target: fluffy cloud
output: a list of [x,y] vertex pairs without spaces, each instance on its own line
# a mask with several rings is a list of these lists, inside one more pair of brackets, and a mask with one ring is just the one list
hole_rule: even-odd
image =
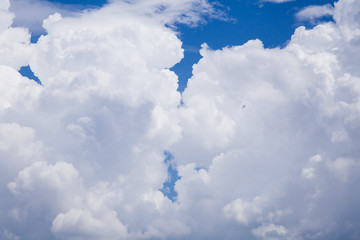
[[[225,19],[226,17],[222,11],[214,7],[214,5],[204,0],[180,0],[176,1],[154,0],[138,0],[134,1],[118,0],[110,0],[106,5],[111,4],[111,8],[119,8],[123,12],[127,12],[134,16],[142,16],[146,15],[151,17],[152,19],[156,19],[164,24],[172,25],[176,22],[195,26],[204,21],[204,16],[214,18]],[[9,8],[15,14],[14,25],[29,28],[34,34],[38,35],[44,33],[44,29],[42,27],[42,21],[50,15],[57,13],[59,13],[64,16],[78,16],[80,11],[87,11],[84,7],[96,9],[96,6],[83,6],[78,4],[55,3],[50,1],[34,0],[17,0],[8,5],[8,1],[4,1],[3,8]]]
[[24,65],[28,62],[30,57],[32,53],[32,49],[30,45],[30,36],[29,32],[25,29],[21,28],[16,28],[10,27],[12,24],[14,16],[11,12],[8,11],[9,5],[9,0],[2,0],[0,3],[0,52],[0,65],[7,65],[17,69]]
[[[179,61],[183,55],[180,42],[173,31],[164,27],[159,21],[129,13],[115,5],[83,14],[70,19],[55,13],[43,22],[48,34],[40,38],[37,44],[29,44],[30,35],[23,29],[5,26],[1,36],[10,31],[24,33],[28,38],[12,36],[13,41],[5,41],[32,50],[29,56],[15,46],[13,63],[3,56],[1,64],[1,136],[1,165],[10,170],[1,179],[3,200],[1,204],[3,229],[1,234],[19,236],[25,236],[29,239],[48,238],[88,238],[94,231],[84,231],[92,226],[109,226],[94,237],[108,239],[120,232],[126,233],[126,228],[121,221],[131,224],[130,230],[138,235],[147,231],[161,232],[159,224],[153,227],[141,219],[147,210],[149,216],[157,217],[157,205],[163,202],[171,203],[159,190],[168,177],[163,152],[169,144],[177,141],[181,134],[176,116],[181,94],[177,92],[177,77],[169,68]],[[43,86],[21,76],[15,69],[28,64],[41,79]],[[27,232],[35,223],[39,231],[31,236]],[[11,20],[12,16],[6,8],[1,14]],[[4,43],[0,51],[13,51]],[[24,55],[16,56],[17,50]]]
[[10,6],[10,4],[9,0],[2,0],[0,3],[0,9],[3,10],[8,10]]
[[[335,22],[321,24],[312,29],[298,28],[285,48],[265,49],[260,40],[251,40],[243,45],[214,50],[204,44],[201,51],[202,59],[193,67],[193,75],[181,97],[177,90],[177,76],[169,69],[183,58],[183,50],[175,32],[164,25],[178,22],[197,24],[204,14],[212,14],[214,10],[208,2],[184,0],[176,2],[154,1],[114,2],[99,9],[84,12],[71,17],[57,13],[48,17],[43,24],[48,34],[41,37],[36,44],[30,44],[27,29],[11,27],[14,15],[8,11],[9,2],[2,0],[0,4],[2,24],[0,28],[0,51],[10,56],[0,55],[0,166],[6,171],[0,178],[0,226],[0,237],[7,239],[277,239],[359,238],[360,233],[359,193],[358,187],[360,168],[359,150],[360,130],[360,71],[358,67],[360,49],[359,2],[340,0],[333,9]],[[177,200],[173,203],[159,190],[169,177],[164,153],[167,149],[173,155],[172,165],[177,168],[180,179],[176,181]],[[42,86],[22,76],[16,70],[27,64],[41,80]]]
[[68,213],[64,214],[60,214],[54,219],[52,227],[52,231],[61,239],[114,239],[114,235],[116,238],[123,239],[126,237],[126,227],[120,223],[116,215],[116,212],[114,211],[109,212],[102,216],[100,220],[94,218],[88,210],[71,209]]
[[71,6],[64,4],[57,4],[53,2],[37,0],[17,0],[15,1],[11,1],[10,11],[14,13],[15,16],[14,21],[14,26],[23,27],[28,28],[34,35],[38,35],[45,32],[42,26],[42,21],[50,15],[56,13],[60,13],[67,16],[75,15],[80,10],[80,6],[75,5]]
[[224,210],[224,214],[229,218],[234,218],[239,222],[243,224],[247,224],[253,217],[254,216],[261,214],[261,209],[256,202],[259,202],[260,198],[258,198],[258,197],[254,199],[254,203],[243,202],[240,198],[233,201],[225,206],[223,210]]
[[[183,95],[184,108],[180,109],[183,129],[183,139],[172,149],[178,162],[186,166],[186,175],[180,167],[181,178],[176,184],[181,204],[193,200],[208,204],[209,209],[223,209],[225,216],[249,227],[253,235],[265,239],[293,239],[327,237],[334,236],[345,227],[344,222],[351,223],[351,227],[340,234],[358,236],[359,219],[349,209],[356,209],[356,204],[351,199],[358,199],[355,186],[359,173],[359,153],[357,149],[359,142],[359,87],[359,71],[355,66],[358,61],[358,23],[354,22],[359,9],[357,1],[339,1],[334,8],[335,23],[324,23],[310,30],[300,26],[285,49],[264,49],[260,40],[252,40],[241,46],[230,47],[219,50],[211,50],[205,44],[201,51],[202,59],[193,67],[193,74]],[[265,200],[260,207],[251,202],[258,196]],[[203,219],[210,219],[211,214],[199,215]],[[247,232],[239,230],[237,237]],[[325,233],[321,230],[332,224]],[[345,221],[338,219],[342,213]],[[314,220],[317,227],[310,225]],[[329,181],[335,184],[330,188]]]

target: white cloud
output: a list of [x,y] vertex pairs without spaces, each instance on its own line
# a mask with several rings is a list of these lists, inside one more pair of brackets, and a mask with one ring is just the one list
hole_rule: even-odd
[[0,9],[3,10],[8,10],[10,6],[10,4],[9,0],[1,0],[0,3]]
[[223,209],[225,216],[229,218],[234,218],[239,222],[246,225],[250,220],[253,220],[254,216],[261,214],[261,206],[258,206],[260,201],[260,197],[256,197],[253,202],[245,202],[240,199],[240,198],[233,201],[226,205]]
[[32,47],[30,44],[30,35],[26,29],[20,28],[15,28],[11,27],[14,17],[13,13],[9,12],[6,5],[7,1],[5,2],[0,10],[0,65],[7,65],[17,69],[24,65],[27,65],[30,57],[32,53]]
[[196,25],[200,22],[204,21],[203,17],[206,16],[213,18],[219,18],[223,19],[227,17],[224,14],[224,13],[214,7],[214,5],[205,0],[181,0],[177,1],[155,0],[136,0],[129,3],[129,2],[122,0],[114,0],[111,2],[118,4],[123,8],[125,8],[129,11],[137,15],[147,15],[152,17],[152,18],[160,20],[162,23],[171,25],[176,22],[191,25]]
[[57,191],[61,191],[68,190],[70,186],[74,184],[74,180],[78,178],[78,173],[71,164],[63,162],[58,162],[53,166],[48,166],[46,162],[35,162],[30,166],[19,172],[19,174],[15,181],[8,184],[9,189],[15,194],[19,194],[25,192],[44,189]]
[[38,85],[31,83],[28,78],[23,77],[14,69],[8,66],[0,65],[0,70],[2,74],[0,78],[3,84],[0,88],[0,114],[5,112],[10,109],[13,108],[21,107],[27,110],[34,110],[34,103],[41,93],[43,89]]
[[[226,19],[225,14],[220,10],[215,8],[214,5],[204,0],[183,0],[177,1],[155,0],[138,0],[134,1],[118,0],[113,0],[104,5],[110,5],[114,12],[120,9],[123,12],[127,12],[134,16],[147,16],[156,19],[164,24],[172,25],[176,22],[191,25],[198,25],[199,23],[204,21],[204,17]],[[50,15],[57,13],[59,13],[64,16],[77,16],[87,12],[90,9],[96,9],[96,6],[83,6],[79,4],[64,4],[38,0],[17,0],[11,2],[10,10],[15,13],[14,25],[28,28],[32,33],[37,34],[44,33],[41,22]],[[3,2],[4,8],[8,6],[6,1]]]
[[[5,10],[0,15],[8,21],[0,31],[1,51],[11,53],[12,61],[0,54],[0,165],[5,172],[0,178],[0,213],[1,237],[36,239],[113,239],[115,235],[125,239],[272,239],[331,238],[335,236],[359,236],[360,223],[358,207],[359,197],[359,134],[360,72],[358,65],[360,55],[358,14],[360,10],[359,2],[339,0],[334,9],[334,23],[324,23],[309,30],[299,27],[286,48],[265,49],[260,40],[252,40],[241,46],[228,47],[214,51],[203,45],[201,52],[202,58],[195,66],[188,87],[183,94],[183,106],[179,107],[181,96],[177,90],[177,76],[169,69],[183,58],[182,44],[175,32],[163,25],[179,21],[193,24],[201,19],[200,15],[210,13],[208,2],[183,0],[169,3],[158,1],[114,2],[100,9],[85,12],[71,17],[56,13],[43,22],[47,32],[36,44],[29,44],[29,34],[22,28],[10,27],[12,14]],[[164,153],[167,149],[173,154],[172,164],[177,167],[180,178],[175,184],[178,201],[172,202],[159,191],[168,177]],[[41,81],[42,87],[17,73],[18,67],[29,64]]]
[[126,237],[126,226],[120,223],[116,215],[115,211],[108,212],[101,216],[101,219],[99,220],[93,217],[89,211],[77,209],[72,209],[65,214],[59,214],[54,220],[52,226],[52,230],[59,239],[103,239],[101,240],[110,239],[108,240],[114,239],[114,235],[116,238],[125,239]]
[[42,27],[42,21],[50,15],[56,13],[60,13],[65,16],[69,16],[74,15],[81,11],[81,7],[77,5],[70,5],[55,3],[47,1],[37,0],[11,0],[10,11],[15,14],[14,25],[15,26],[28,28],[33,34],[40,34],[44,33],[44,29]]
[[263,2],[267,2],[278,3],[282,3],[294,1],[296,0],[263,0]]
[[[143,196],[158,190],[167,178],[167,173],[163,153],[168,145],[178,140],[180,132],[176,118],[180,95],[177,91],[177,76],[167,69],[182,59],[183,51],[175,32],[166,28],[156,20],[132,14],[113,6],[90,12],[71,18],[52,16],[44,23],[49,35],[41,37],[38,44],[31,45],[31,59],[21,59],[13,64],[4,57],[1,68],[1,113],[3,124],[1,130],[4,141],[1,165],[13,170],[8,175],[1,178],[2,201],[0,206],[2,213],[1,224],[12,234],[37,239],[40,235],[49,239],[55,236],[67,238],[88,236],[89,232],[82,232],[81,219],[90,224],[94,223],[110,227],[98,236],[110,238],[106,231],[117,231],[122,219],[131,226],[132,235],[148,232],[152,229],[170,234],[169,230],[164,229],[156,222],[152,228],[142,216],[147,211],[149,216],[156,216],[156,206],[143,200]],[[21,76],[15,69],[28,63],[42,81],[43,87]],[[18,228],[15,220],[30,227],[34,224],[39,227],[38,236],[29,236],[26,227]],[[103,181],[110,187],[98,187]],[[49,227],[54,220],[53,233]],[[172,203],[166,197],[162,202]],[[18,32],[20,28],[8,28]],[[173,220],[180,226],[182,221]],[[7,183],[13,195],[6,188]],[[12,139],[6,136],[12,133]],[[15,134],[17,130],[24,133]]]
[[315,177],[315,172],[314,168],[303,168],[301,174],[302,177],[309,179],[311,179]]
[[[359,9],[356,2],[344,4],[341,0],[335,7],[334,12],[339,13],[335,23],[324,23],[309,31],[302,27],[298,28],[285,49],[264,49],[260,40],[253,40],[241,46],[227,47],[221,50],[211,50],[205,46],[201,51],[202,59],[193,67],[193,74],[183,95],[184,108],[181,113],[183,132],[183,139],[171,149],[179,162],[186,166],[186,175],[180,170],[181,179],[175,184],[179,194],[178,200],[186,206],[191,199],[209,206],[208,209],[218,209],[226,198],[231,196],[235,199],[252,199],[257,196],[264,196],[267,200],[266,207],[261,209],[262,214],[249,221],[245,214],[239,214],[237,221],[258,227],[253,233],[268,240],[277,233],[278,238],[300,238],[307,234],[314,237],[321,233],[321,226],[330,226],[329,218],[336,222],[330,232],[336,233],[342,226],[338,210],[347,201],[335,198],[339,191],[350,198],[357,199],[354,192],[355,174],[359,169],[353,161],[336,160],[350,157],[358,159],[359,128],[355,123],[359,118],[359,93],[356,81],[359,76],[359,70],[352,65],[359,62],[353,51],[358,52],[358,24],[352,21]],[[271,223],[266,217],[270,208],[274,211],[288,209],[292,212],[290,216],[280,216]],[[216,131],[221,125],[216,120],[221,118],[208,114],[216,111],[218,116],[226,116],[227,121],[234,123],[231,129]],[[315,218],[318,223],[317,230],[311,231],[311,223]],[[202,219],[211,219],[211,214],[198,213]],[[328,185],[329,181],[335,181],[337,185],[330,190]],[[336,199],[332,204],[325,204],[323,200]],[[201,181],[200,172],[207,177],[207,182]],[[347,212],[348,216],[358,223],[359,219],[354,220],[354,214]],[[329,212],[326,218],[320,216],[323,211]],[[313,181],[301,181],[302,176]],[[197,171],[196,166],[205,168]],[[192,207],[188,212],[196,212]],[[245,233],[239,231],[237,237]],[[359,232],[354,227],[351,231]],[[292,225],[294,219],[297,223]]]

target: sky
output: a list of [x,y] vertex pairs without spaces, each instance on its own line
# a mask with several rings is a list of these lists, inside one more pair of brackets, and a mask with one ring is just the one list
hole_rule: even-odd
[[360,1],[354,0],[292,0],[235,1],[179,0],[113,0],[108,2],[101,0],[53,1],[39,0],[0,0],[0,217],[0,239],[84,239],[88,240],[157,239],[231,239],[261,240],[360,239],[360,92]]

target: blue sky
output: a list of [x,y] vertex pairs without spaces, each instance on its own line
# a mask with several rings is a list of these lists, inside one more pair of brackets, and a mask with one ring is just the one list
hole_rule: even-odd
[[360,140],[360,0],[261,0],[257,1],[243,0],[129,0],[94,1],[0,0],[0,170],[0,239],[105,240],[168,239],[247,240],[360,239],[360,154],[359,150]]

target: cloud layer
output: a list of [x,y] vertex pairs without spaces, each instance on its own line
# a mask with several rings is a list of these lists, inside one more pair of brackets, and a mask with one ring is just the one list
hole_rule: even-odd
[[[2,239],[354,239],[360,238],[359,186],[360,168],[360,124],[360,25],[359,21],[360,3],[355,0],[339,0],[333,10],[334,22],[320,24],[312,29],[298,28],[285,48],[264,49],[261,40],[251,40],[244,45],[212,50],[205,43],[201,50],[202,58],[195,66],[187,88],[181,95],[177,90],[177,75],[169,69],[183,58],[183,49],[175,31],[164,26],[175,22],[198,23],[203,15],[214,11],[208,2],[186,0],[174,3],[155,1],[114,2],[100,9],[88,11],[69,17],[53,14],[43,21],[47,34],[35,44],[30,44],[30,34],[25,28],[11,27],[14,16],[7,0],[0,0],[0,165],[3,170],[0,179],[0,235]],[[165,151],[171,153],[180,178],[175,184],[177,199],[173,202],[159,190],[169,178]],[[41,81],[42,86],[20,75],[17,71],[28,64]]]

